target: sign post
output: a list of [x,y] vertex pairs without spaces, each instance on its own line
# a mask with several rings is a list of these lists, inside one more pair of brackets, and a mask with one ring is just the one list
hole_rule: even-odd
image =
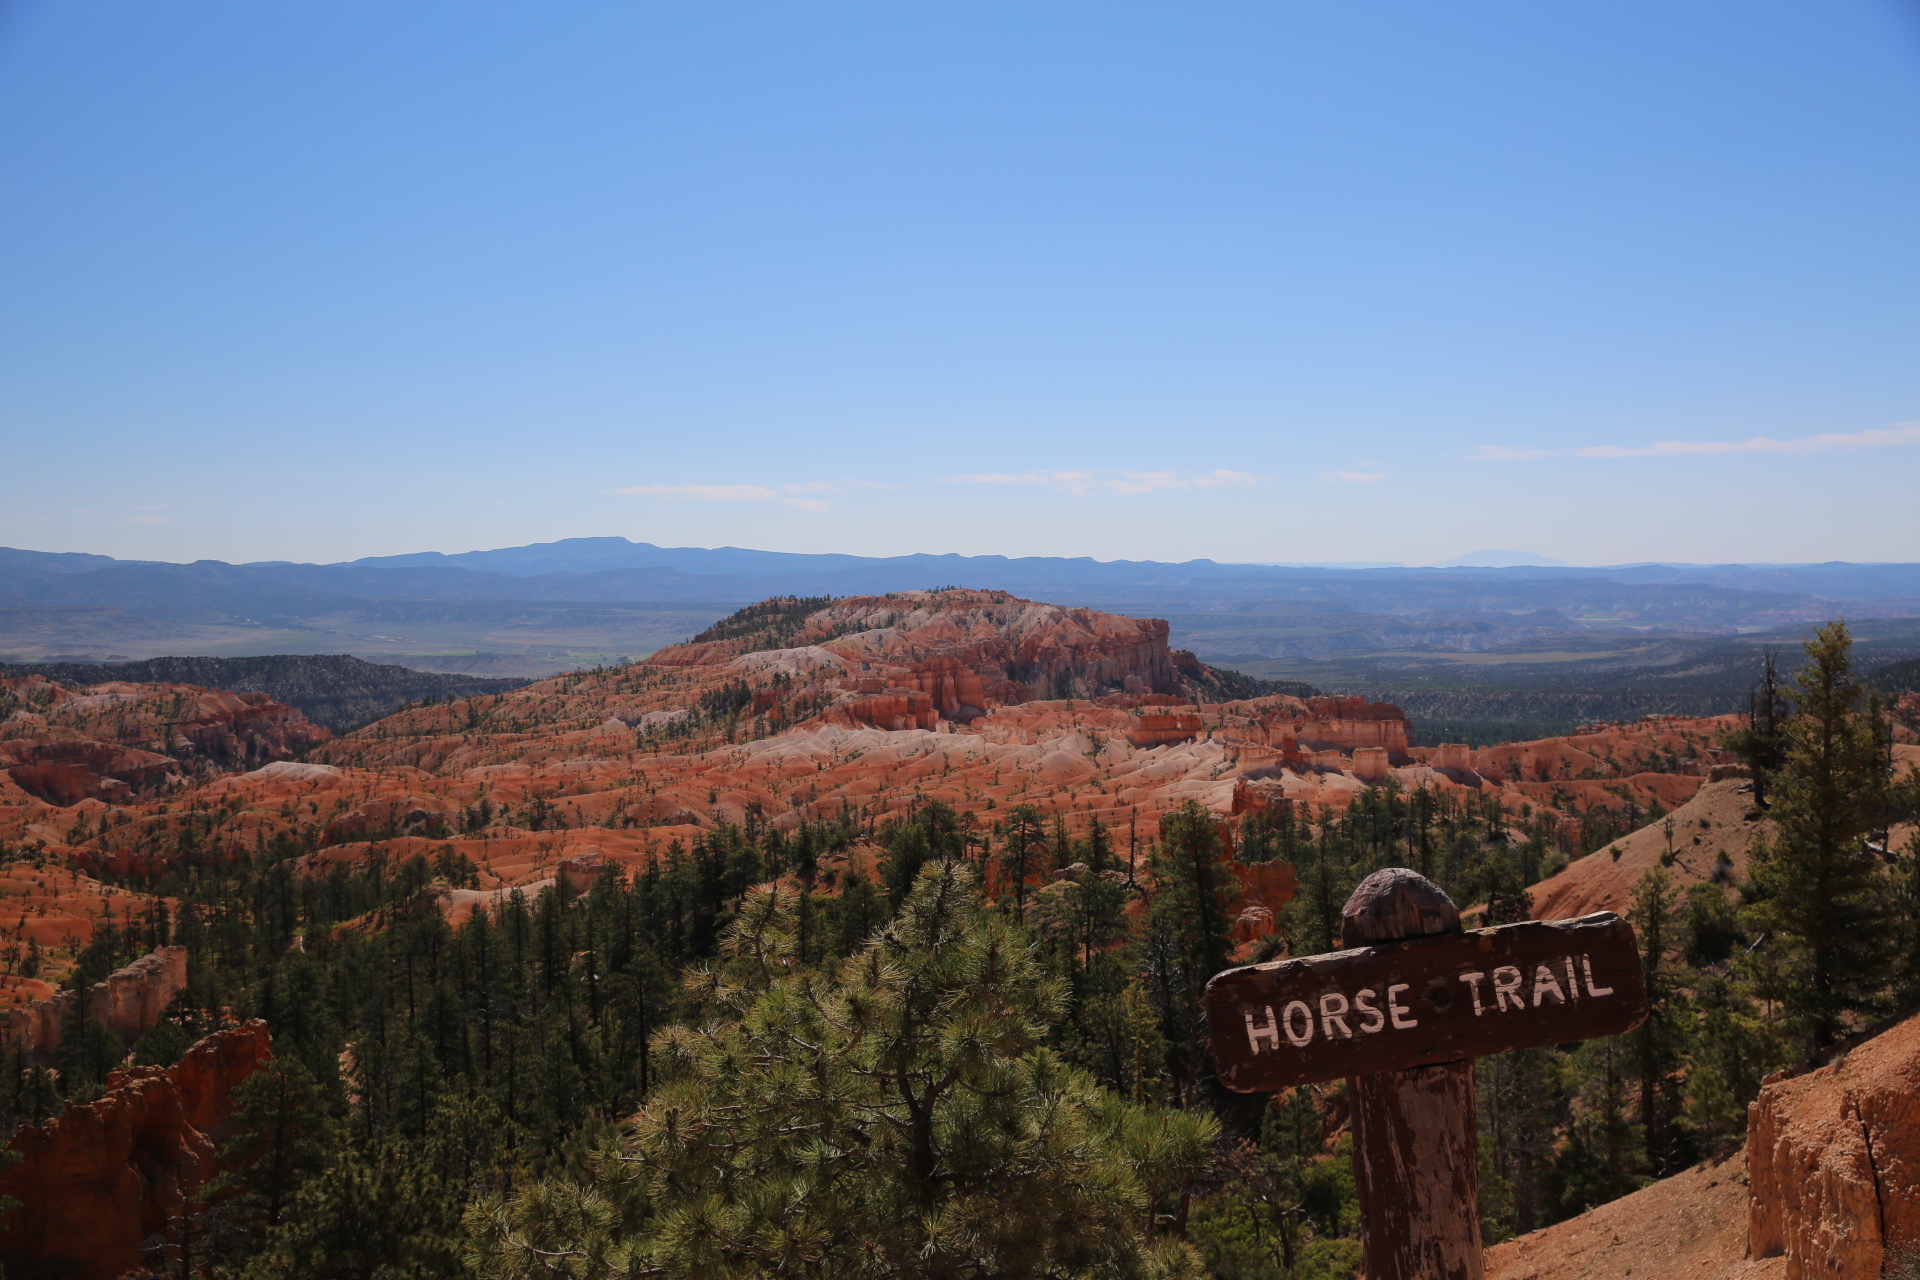
[[1440,887],[1407,868],[1376,871],[1357,887],[1343,908],[1342,951],[1226,970],[1209,981],[1206,998],[1212,1048],[1222,1084],[1241,1092],[1272,1092],[1298,1085],[1347,1077],[1354,1121],[1354,1153],[1368,1280],[1479,1280],[1483,1273],[1479,1226],[1473,1057],[1623,1033],[1645,1021],[1647,1005],[1637,945],[1628,922],[1607,911],[1558,923],[1532,921],[1465,932],[1456,906]]

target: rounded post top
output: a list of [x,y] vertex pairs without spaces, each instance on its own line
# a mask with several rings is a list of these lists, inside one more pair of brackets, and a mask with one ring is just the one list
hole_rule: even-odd
[[1342,945],[1352,947],[1370,943],[1461,931],[1459,911],[1455,903],[1436,883],[1407,868],[1386,868],[1369,875],[1351,894],[1342,911]]

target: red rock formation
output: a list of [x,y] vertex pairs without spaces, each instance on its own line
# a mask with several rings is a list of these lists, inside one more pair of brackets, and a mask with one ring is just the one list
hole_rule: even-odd
[[[0,866],[0,954],[13,952],[13,972],[0,976],[0,1008],[9,1011],[57,995],[57,988],[73,967],[73,954],[65,945],[70,939],[87,942],[102,923],[138,922],[162,900],[110,886],[73,870],[61,860],[62,846],[52,843],[37,860],[22,859]],[[38,973],[28,978],[19,972],[28,956],[38,957]],[[7,809],[0,808],[0,840],[20,837],[6,830]],[[30,802],[44,811],[69,816],[72,811],[48,809],[38,801]],[[25,834],[36,838],[46,827],[36,823]],[[4,1014],[0,1014],[0,1031],[8,1025]],[[103,810],[97,801],[84,803]]]
[[831,723],[841,723],[853,728],[869,727],[892,731],[934,728],[938,720],[938,713],[930,696],[920,690],[895,687],[855,698],[830,710],[825,718]]
[[1205,731],[1200,715],[1188,713],[1149,713],[1137,716],[1135,725],[1126,732],[1128,741],[1138,747],[1151,747],[1192,740]]
[[170,757],[80,737],[70,731],[47,730],[47,736],[0,741],[0,765],[19,788],[49,804],[65,807],[90,799],[123,804],[138,793],[156,791],[175,775],[179,767]]
[[1733,757],[1719,748],[1720,738],[1740,724],[1740,717],[1727,716],[1692,719],[1658,714],[1626,726],[1584,726],[1580,733],[1566,737],[1505,744],[1471,751],[1467,763],[1452,767],[1471,768],[1486,777],[1513,783],[1612,777],[1643,770],[1666,771],[1670,756],[1685,760],[1679,772],[1703,775],[1717,764],[1732,763]]
[[1265,818],[1277,822],[1291,820],[1293,813],[1293,801],[1286,796],[1283,784],[1267,779],[1250,779],[1243,776],[1235,781],[1231,799],[1229,813],[1234,816],[1248,815]]
[[1265,863],[1247,864],[1235,861],[1230,866],[1239,884],[1238,899],[1229,909],[1234,917],[1233,939],[1240,944],[1256,944],[1263,939],[1278,933],[1280,913],[1296,894],[1298,889],[1297,873],[1291,863],[1276,859]]
[[325,825],[323,838],[330,843],[340,843],[447,829],[458,824],[461,806],[448,798],[403,794],[373,799],[341,814]]
[[1789,1078],[1772,1078],[1750,1109],[1748,1152],[1750,1192],[1749,1255],[1758,1258],[1785,1255],[1787,1280],[1840,1277],[1878,1280],[1890,1246],[1920,1244],[1920,1018],[1910,1018],[1813,1071]]
[[1352,772],[1356,778],[1369,783],[1385,782],[1391,774],[1391,753],[1386,747],[1356,747],[1352,753]]
[[809,617],[797,642],[816,644],[853,664],[858,672],[885,674],[890,684],[915,688],[928,695],[947,718],[962,719],[992,706],[1044,698],[1064,688],[1077,696],[1128,690],[1169,694],[1185,693],[1167,645],[1168,626],[1163,620],[1134,618],[1025,601],[996,591],[905,592],[843,599]]
[[1305,701],[1314,718],[1294,734],[1303,743],[1351,750],[1362,747],[1383,748],[1404,755],[1412,744],[1413,735],[1400,707],[1389,703],[1371,703],[1359,696],[1309,698]]
[[[91,1016],[109,1029],[127,1047],[158,1022],[167,1005],[187,983],[187,948],[169,945],[113,973],[90,989],[87,998]],[[54,1052],[62,1038],[62,1023],[79,997],[74,991],[61,991],[54,996],[6,1011],[5,1034],[17,1046],[43,1056]]]
[[558,865],[560,878],[565,880],[572,893],[583,894],[590,890],[595,879],[609,860],[600,849],[583,849],[578,852],[560,859]]
[[1389,703],[1369,703],[1364,697],[1346,696],[1265,700],[1270,708],[1258,717],[1249,739],[1278,749],[1288,755],[1319,750],[1351,751],[1361,748],[1379,748],[1404,758],[1412,749],[1413,733],[1400,707]]
[[199,767],[228,766],[287,758],[332,736],[328,731],[307,721],[301,713],[256,692],[235,693],[174,684],[101,683],[76,692],[39,677],[0,678],[0,708],[16,708],[0,722],[0,767],[19,788],[48,803],[66,807],[90,798],[118,804],[161,787],[173,775]]
[[0,1259],[13,1274],[54,1275],[82,1280],[112,1280],[141,1266],[141,1241],[161,1230],[214,1171],[214,1154],[231,1111],[233,1089],[270,1058],[270,1038],[265,1023],[256,1021],[206,1037],[172,1068],[136,1068],[112,1073],[105,1096],[88,1105],[69,1105],[63,1115],[42,1125],[21,1127],[8,1145],[22,1160],[0,1172],[0,1194],[19,1200],[22,1206],[0,1222]]

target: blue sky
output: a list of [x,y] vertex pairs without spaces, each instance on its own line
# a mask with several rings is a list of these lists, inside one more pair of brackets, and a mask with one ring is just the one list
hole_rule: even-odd
[[1920,559],[1920,11],[1892,0],[1292,4],[415,3],[0,0],[0,544],[170,559],[328,559],[613,534],[667,544],[891,554],[917,551],[1220,560],[1440,560],[1480,547],[1519,547],[1575,561]]

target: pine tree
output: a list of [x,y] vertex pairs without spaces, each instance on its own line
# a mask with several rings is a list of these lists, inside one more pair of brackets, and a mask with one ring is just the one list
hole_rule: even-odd
[[1565,1055],[1552,1048],[1513,1051],[1476,1060],[1476,1093],[1484,1145],[1486,1171],[1505,1191],[1499,1236],[1524,1234],[1537,1228],[1548,1211],[1548,1174],[1555,1150],[1558,1126],[1566,1119],[1570,1092],[1569,1071]]
[[206,1199],[219,1203],[223,1253],[243,1257],[255,1251],[262,1235],[283,1225],[300,1185],[326,1165],[340,1140],[333,1101],[298,1058],[279,1057],[257,1071],[234,1089],[232,1121],[237,1133],[218,1152],[223,1170],[205,1189]]
[[237,1132],[220,1150],[224,1185],[246,1184],[245,1197],[257,1203],[265,1227],[278,1227],[300,1182],[323,1166],[340,1137],[334,1114],[338,1104],[298,1059],[280,1057],[254,1073],[235,1090],[231,1123]]
[[75,998],[61,1024],[62,1037],[54,1053],[61,1091],[68,1100],[88,1101],[102,1090],[109,1074],[121,1062],[123,1050],[111,1031],[93,1015],[90,984],[82,985],[86,973],[82,969],[80,978],[69,989],[75,991]]
[[1774,651],[1770,648],[1764,651],[1763,673],[1750,690],[1746,725],[1723,738],[1723,747],[1740,757],[1751,771],[1755,806],[1767,808],[1767,796],[1774,776],[1784,764],[1787,745],[1785,724],[1790,710],[1786,692],[1778,676]]
[[1678,904],[1671,875],[1657,866],[1644,874],[1634,885],[1629,916],[1639,938],[1649,1015],[1639,1028],[1630,1033],[1638,1070],[1640,1095],[1639,1109],[1644,1157],[1655,1177],[1669,1175],[1688,1161],[1691,1150],[1674,1124],[1682,1108],[1681,1073],[1693,1018],[1678,973],[1668,959]]
[[1565,1142],[1555,1158],[1551,1177],[1549,1219],[1559,1221],[1631,1192],[1642,1183],[1629,1105],[1636,1056],[1628,1036],[1616,1036],[1581,1042],[1571,1054],[1571,1067],[1579,1104]]
[[1876,700],[1868,698],[1851,665],[1851,638],[1843,621],[1824,626],[1805,647],[1808,660],[1795,675],[1786,757],[1770,808],[1777,838],[1755,844],[1753,878],[1760,899],[1751,909],[1750,928],[1767,935],[1775,968],[1773,991],[1784,1006],[1791,1031],[1815,1052],[1836,1042],[1863,1015],[1882,1008],[1902,926],[1893,913],[1897,897],[1868,838],[1883,820],[1891,798],[1892,769],[1885,743],[1887,729]]
[[1016,920],[1024,920],[1029,878],[1038,870],[1046,842],[1046,828],[1040,811],[1033,804],[1021,804],[1012,809],[1002,826],[1002,845],[999,860],[999,874],[1004,886],[1001,893],[1011,893]]
[[1213,813],[1190,801],[1163,819],[1163,838],[1151,861],[1158,889],[1148,909],[1148,931],[1142,951],[1152,997],[1159,1011],[1170,1052],[1169,1061],[1183,1098],[1207,1068],[1207,1034],[1203,997],[1206,983],[1230,962],[1232,921],[1228,911],[1237,887]]
[[543,1179],[471,1212],[469,1260],[482,1277],[614,1276],[921,1277],[1168,1274],[1192,1265],[1192,1253],[1174,1241],[1157,1250],[1147,1242],[1151,1209],[1177,1192],[1166,1179],[1191,1179],[1215,1133],[1203,1117],[1141,1111],[1104,1094],[1039,1044],[1062,999],[1036,961],[1031,934],[979,905],[968,868],[952,859],[926,868],[896,919],[834,973],[797,965],[792,896],[784,889],[753,890],[725,937],[721,964],[688,977],[702,1020],[659,1033],[654,1050],[665,1079],[620,1143],[580,1179]]
[[[1898,895],[1896,917],[1905,922],[1899,1003],[1905,1005],[1920,999],[1920,832],[1915,832],[1896,861],[1895,878]],[[1920,806],[1920,773],[1915,773],[1907,782],[1908,797],[1906,803],[1909,814]]]

